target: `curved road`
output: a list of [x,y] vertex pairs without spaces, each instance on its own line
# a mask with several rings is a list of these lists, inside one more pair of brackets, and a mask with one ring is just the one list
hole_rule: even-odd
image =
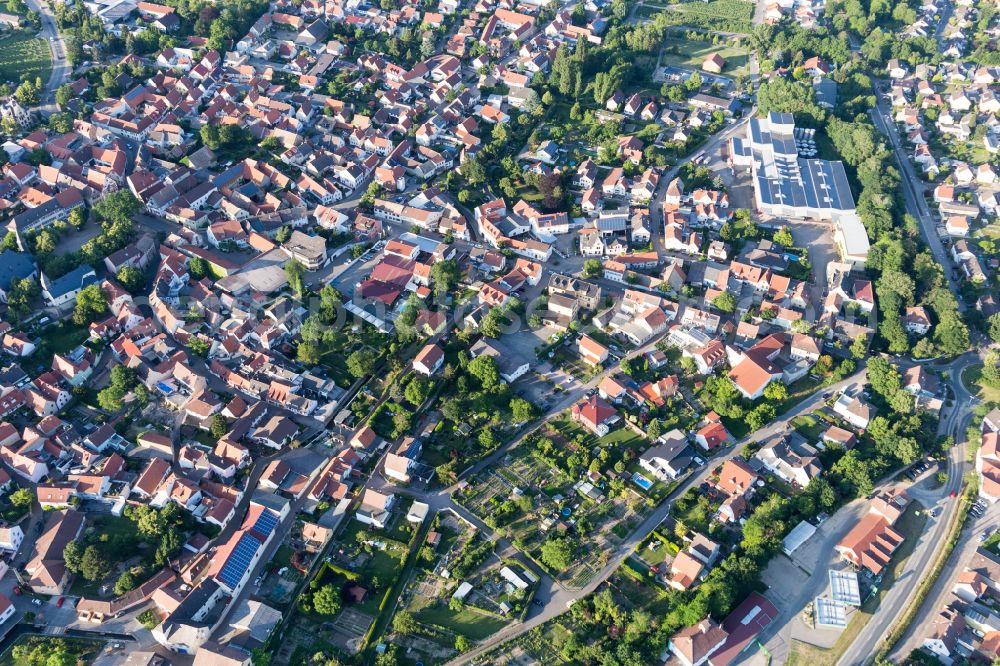
[[[570,590],[546,576],[542,583],[536,596],[545,605],[542,609],[522,623],[511,626],[488,639],[471,650],[448,662],[446,666],[457,666],[468,662],[566,612],[570,602],[585,597],[593,592],[614,573],[635,548],[669,513],[673,499],[708,479],[713,469],[723,462],[738,455],[747,443],[764,440],[781,432],[787,428],[787,421],[797,415],[817,409],[823,401],[823,395],[850,387],[863,385],[867,379],[865,368],[836,384],[824,388],[803,399],[767,426],[734,444],[722,455],[709,459],[708,463],[690,476],[674,490],[669,499],[662,502],[610,556],[606,564],[585,587],[577,590]],[[444,495],[455,488],[449,488],[439,493]]]
[[[938,505],[944,509],[939,516],[930,518],[930,522],[898,579],[909,577],[911,581],[920,581],[928,574],[937,560],[940,549],[944,546],[960,501],[947,499],[951,492],[960,493],[966,469],[964,431],[970,415],[974,400],[961,382],[961,372],[965,367],[979,361],[979,357],[971,351],[937,368],[947,375],[947,384],[954,391],[954,406],[939,424],[939,434],[953,436],[956,442],[948,454],[948,481],[938,492]],[[838,662],[838,666],[851,666],[867,664],[897,620],[907,609],[912,595],[916,593],[918,586],[912,583],[895,584],[889,591],[876,612]]]
[[38,35],[48,43],[52,58],[52,70],[42,98],[42,103],[39,109],[43,114],[55,113],[58,109],[54,101],[54,95],[56,90],[67,81],[72,69],[67,59],[65,42],[59,33],[51,7],[43,0],[26,0],[29,8],[39,14],[42,27]]

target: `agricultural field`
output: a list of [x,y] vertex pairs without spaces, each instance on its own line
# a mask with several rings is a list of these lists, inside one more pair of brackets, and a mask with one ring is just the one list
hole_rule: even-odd
[[37,77],[41,77],[43,82],[47,80],[52,68],[51,63],[51,53],[48,45],[45,40],[38,38],[31,30],[16,30],[0,36],[0,80],[8,81],[16,84],[25,79],[33,80]]
[[749,34],[752,30],[751,20],[754,12],[754,3],[743,0],[711,0],[707,2],[694,1],[668,5],[664,11],[670,24],[730,33]]

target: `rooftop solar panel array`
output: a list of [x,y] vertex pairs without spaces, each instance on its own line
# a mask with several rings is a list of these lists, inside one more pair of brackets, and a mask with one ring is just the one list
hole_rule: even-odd
[[253,525],[252,530],[263,538],[267,538],[271,534],[278,523],[278,516],[273,512],[269,510],[264,510]]
[[235,589],[249,568],[257,551],[264,545],[252,533],[245,533],[234,548],[218,577],[220,581],[230,589]]
[[[791,115],[770,113],[767,119],[751,119],[748,132],[749,148],[754,157],[756,184],[761,203],[766,206],[781,206],[787,208],[803,208],[812,211],[850,211],[854,209],[854,202],[842,162],[799,158],[795,137],[795,131]],[[733,145],[740,149],[741,154],[747,150],[745,144]]]

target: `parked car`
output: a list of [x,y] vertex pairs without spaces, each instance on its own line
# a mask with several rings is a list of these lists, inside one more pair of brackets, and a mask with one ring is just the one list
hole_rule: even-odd
[[57,601],[56,602],[56,606],[60,608],[62,607],[65,601],[65,597],[59,597]]
[[42,601],[41,600],[37,598],[33,598],[31,601],[32,604],[37,606],[41,606],[42,605]]

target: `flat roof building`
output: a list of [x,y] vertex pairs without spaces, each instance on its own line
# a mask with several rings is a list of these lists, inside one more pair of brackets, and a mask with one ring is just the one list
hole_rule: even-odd
[[[827,220],[835,224],[835,240],[845,261],[862,264],[867,256],[869,243],[866,231],[855,211],[855,204],[844,167],[842,162],[800,157],[800,141],[802,130],[796,130],[792,114],[771,112],[764,118],[750,118],[746,137],[735,137],[730,140],[731,163],[735,167],[748,167],[751,173],[757,210],[765,214],[778,217]],[[805,149],[806,155],[816,153],[813,147]]]
[[845,571],[829,570],[829,578],[831,591],[830,595],[833,600],[852,606],[860,606],[861,602],[859,583],[856,572]]
[[814,602],[815,616],[815,623],[817,627],[841,629],[846,627],[849,608],[846,604],[835,600],[823,597],[817,597]]

